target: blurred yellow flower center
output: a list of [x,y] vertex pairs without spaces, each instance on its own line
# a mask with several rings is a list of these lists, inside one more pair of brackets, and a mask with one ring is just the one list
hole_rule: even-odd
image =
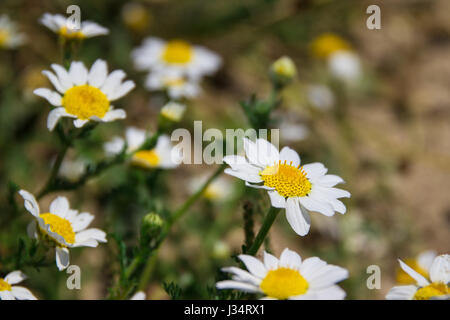
[[418,289],[415,294],[413,299],[416,300],[428,300],[433,297],[446,295],[450,294],[449,286],[443,283],[433,283],[425,287]]
[[145,150],[139,151],[134,154],[133,159],[136,164],[140,164],[145,166],[156,167],[160,162],[160,158],[159,156],[154,149],[150,150]]
[[268,187],[273,188],[283,197],[303,197],[309,194],[311,190],[311,183],[307,178],[302,166],[297,166],[299,167],[292,166],[292,161],[290,164],[280,162],[273,166],[269,166],[262,170],[259,174],[264,182],[264,185]]
[[5,45],[9,38],[9,33],[5,30],[0,29],[0,46],[4,46]]
[[56,215],[51,213],[44,213],[39,215],[44,221],[46,225],[50,225],[50,230],[56,233],[64,238],[67,243],[72,244],[75,242],[75,234],[72,227],[71,223],[67,220]]
[[168,42],[162,56],[163,60],[168,63],[173,64],[185,64],[191,61],[192,55],[192,50],[190,44],[184,41],[180,40],[174,40],[169,42]]
[[2,278],[0,278],[0,292],[3,291],[11,291],[12,288],[11,285]]
[[94,116],[101,118],[103,118],[109,108],[109,102],[106,95],[98,88],[88,85],[81,85],[75,86],[65,92],[62,103],[66,111],[82,120],[87,120]]
[[309,286],[308,282],[304,278],[298,271],[292,269],[286,268],[281,268],[269,271],[265,277],[262,281],[260,285],[261,290],[269,297],[276,298],[282,300],[286,299],[293,296],[305,294]]
[[[398,268],[397,271],[396,279],[399,284],[413,284],[417,282],[407,273],[400,268]],[[405,259],[405,261],[404,262],[414,270],[426,278],[428,278],[428,272],[420,266],[416,260],[414,259]]]
[[334,34],[330,33],[326,33],[316,38],[311,45],[312,53],[316,56],[320,58],[326,58],[336,51],[343,50],[350,50],[350,45],[345,40],[338,36]]
[[167,79],[164,81],[164,85],[167,87],[171,87],[180,86],[184,85],[186,82],[186,80],[182,78],[176,78],[174,79]]
[[59,32],[62,37],[73,40],[75,39],[79,39],[80,40],[84,38],[85,37],[83,33],[80,31],[75,31],[71,30],[66,26],[62,26],[64,27],[61,27]]

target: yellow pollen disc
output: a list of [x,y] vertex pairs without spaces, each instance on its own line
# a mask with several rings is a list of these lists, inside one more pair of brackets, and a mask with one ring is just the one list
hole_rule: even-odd
[[190,44],[184,41],[180,40],[174,40],[167,43],[164,51],[162,57],[165,62],[172,64],[185,64],[191,61],[192,55],[192,50]]
[[303,197],[308,195],[311,190],[311,184],[306,175],[302,167],[296,167],[286,163],[286,160],[283,164],[280,160],[279,163],[272,166],[267,167],[259,173],[260,177],[264,181],[264,185],[268,187],[273,188],[283,197]]
[[0,29],[0,47],[4,46],[7,42],[9,38],[9,33],[5,30]]
[[416,300],[428,300],[433,297],[439,296],[446,295],[450,294],[449,286],[443,283],[433,283],[425,287],[418,289],[415,294],[413,299]]
[[66,26],[64,26],[60,28],[59,34],[64,38],[73,40],[78,39],[80,40],[84,38],[85,37],[83,33],[80,31],[73,31],[69,30]]
[[261,290],[269,297],[278,299],[283,300],[293,296],[305,294],[309,286],[308,282],[304,278],[298,271],[292,269],[286,268],[280,268],[278,269],[269,271],[265,277],[262,281],[260,285]]
[[62,103],[66,111],[82,120],[88,120],[94,115],[102,119],[108,110],[110,105],[106,95],[98,88],[88,85],[82,85],[78,86],[75,86],[66,91],[62,100]]
[[[415,284],[416,282],[412,277],[400,268],[397,269],[396,279],[399,284],[405,284],[403,285],[410,284]],[[428,278],[428,273],[426,270],[419,266],[418,262],[414,259],[405,259],[405,261],[404,262],[414,270],[426,278]]]
[[314,55],[320,58],[326,58],[336,51],[343,50],[350,50],[350,46],[348,42],[336,35],[331,33],[327,33],[322,35],[315,39],[311,45],[311,49]]
[[145,150],[136,152],[133,156],[133,163],[146,167],[156,167],[160,162],[160,158],[159,156],[154,149],[150,150]]
[[50,225],[50,230],[56,233],[64,238],[67,243],[72,244],[75,242],[75,233],[73,230],[71,223],[67,220],[56,215],[51,213],[40,214],[40,216],[44,221],[46,225]]
[[4,280],[5,279],[0,278],[0,292],[3,291],[11,291],[12,288],[10,284]]

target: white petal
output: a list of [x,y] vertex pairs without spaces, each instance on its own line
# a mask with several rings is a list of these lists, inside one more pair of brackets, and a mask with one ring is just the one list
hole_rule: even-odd
[[279,261],[276,257],[271,254],[265,251],[263,252],[264,256],[264,263],[266,267],[266,269],[270,270],[277,269],[279,266]]
[[315,270],[314,274],[309,275],[307,279],[310,285],[310,288],[315,289],[323,289],[331,286],[343,280],[348,278],[349,273],[346,269],[336,266],[327,264],[327,265]]
[[16,299],[21,300],[37,300],[37,298],[27,289],[23,287],[19,286],[14,286],[11,290]]
[[73,61],[71,64],[69,71],[69,74],[72,80],[75,85],[83,85],[87,83],[88,73],[88,71],[82,62]]
[[414,296],[418,288],[419,287],[417,287],[413,285],[409,285],[405,286],[396,286],[391,289],[390,290],[386,296],[387,301],[388,300],[411,300]]
[[284,267],[292,269],[299,269],[302,261],[300,256],[295,252],[290,250],[287,248],[285,248],[282,253],[280,257],[280,264],[279,262],[280,267]]
[[111,102],[112,101],[116,100],[124,96],[130,92],[131,90],[135,88],[135,84],[133,81],[129,80],[127,80],[116,88],[114,91],[109,94],[108,93],[108,98]]
[[429,285],[429,283],[427,279],[418,273],[402,261],[399,258],[398,260],[402,269],[416,281],[419,286],[423,287]]
[[55,88],[55,89],[61,93],[64,93],[65,91],[64,87],[60,84],[59,80],[56,76],[56,75],[49,71],[45,70],[41,72],[48,78]]
[[61,117],[74,117],[71,115],[69,115],[63,107],[59,107],[52,110],[50,112],[47,119],[47,127],[50,131],[54,131],[53,130]]
[[258,151],[258,157],[259,163],[260,163],[265,166],[270,165],[272,165],[280,159],[280,156],[278,151],[276,147],[265,139],[257,139],[256,142],[256,147]]
[[69,209],[70,208],[69,203],[66,197],[58,196],[58,197],[54,199],[50,205],[49,209],[50,213],[55,214],[61,217],[61,218],[65,218],[66,215]]
[[279,194],[277,191],[273,190],[268,192],[271,202],[272,206],[278,208],[286,208],[286,201],[284,197],[280,195]]
[[327,173],[327,168],[321,163],[316,162],[316,163],[307,164],[302,166],[304,170],[306,173],[308,179],[316,179],[321,177]]
[[319,178],[317,181],[320,185],[327,187],[333,187],[337,184],[342,183],[345,181],[340,177],[336,175],[328,174]]
[[333,216],[335,212],[334,211],[332,206],[326,202],[322,201],[319,201],[310,197],[306,196],[306,197],[299,198],[299,200],[302,206],[306,208],[307,210],[320,213],[327,216]]
[[76,236],[75,241],[78,242],[83,243],[89,240],[96,240],[97,242],[101,242],[103,243],[107,242],[106,236],[105,232],[99,229],[95,228],[91,228],[77,233]]
[[69,266],[69,250],[66,248],[62,248],[56,247],[56,263],[59,270],[61,271],[65,269]]
[[254,275],[260,278],[264,278],[267,273],[267,270],[262,262],[254,257],[253,256],[241,254],[238,257],[245,265],[249,272]]
[[116,88],[122,81],[125,77],[126,75],[124,71],[122,70],[114,70],[107,78],[101,88],[101,91],[108,96],[113,93]]
[[107,65],[105,61],[98,58],[92,66],[89,72],[88,79],[88,83],[92,86],[99,88],[103,85],[107,77]]
[[224,173],[238,178],[242,180],[247,181],[253,183],[258,183],[262,181],[259,176],[252,175],[242,171],[235,171],[229,168],[228,168],[224,170]]
[[437,255],[435,251],[431,250],[427,250],[429,251],[422,252],[417,258],[417,261],[420,267],[421,266],[425,271],[426,269],[429,273],[429,270],[434,260]]
[[69,74],[65,68],[57,64],[52,64],[51,66],[52,68],[55,72],[63,89],[64,89],[64,92],[72,87],[73,87],[73,83],[71,79],[70,78]]
[[18,271],[14,271],[8,274],[4,279],[8,284],[13,285],[19,283],[27,278],[25,274],[20,271],[16,270]]
[[78,232],[87,228],[94,218],[94,216],[89,213],[88,213],[84,212],[86,213],[81,213],[72,219],[72,227],[74,232]]
[[0,300],[15,300],[15,298],[11,291],[6,291],[6,290],[4,291],[0,291]]
[[234,289],[239,290],[244,292],[253,293],[259,292],[259,290],[256,286],[249,284],[236,281],[228,280],[224,280],[226,281],[220,281],[216,283],[216,288],[219,289]]
[[300,268],[300,272],[305,279],[313,279],[316,271],[321,269],[322,268],[327,265],[327,263],[319,258],[317,257],[311,257],[304,260]]
[[36,220],[34,220],[28,224],[27,229],[27,233],[29,237],[33,239],[37,239],[38,237],[36,226]]
[[77,128],[81,128],[82,127],[87,123],[89,122],[89,120],[85,120],[78,119],[74,120],[74,122],[73,122],[75,127]]
[[254,285],[259,286],[261,279],[260,279],[248,272],[244,270],[240,269],[236,267],[227,267],[220,269],[224,272],[231,273],[235,276],[233,276],[233,280],[243,282],[249,283]]
[[122,109],[114,109],[109,111],[108,111],[103,118],[104,119],[100,119],[104,122],[109,122],[114,121],[120,119],[125,119],[126,117],[126,112]]
[[299,203],[297,198],[288,198],[286,204],[287,202],[286,209],[286,217],[290,225],[297,234],[301,236],[305,236],[309,232],[311,221],[310,223],[310,218],[308,213],[303,209]]
[[145,300],[146,298],[146,294],[142,291],[138,291],[140,292],[136,292],[130,299],[131,300]]
[[34,94],[44,98],[51,104],[54,106],[61,106],[62,104],[62,98],[60,94],[58,94],[58,93],[46,88],[38,88],[33,91]]
[[279,156],[281,161],[283,162],[286,160],[288,165],[289,164],[292,162],[292,164],[290,165],[297,167],[299,164],[300,166],[300,158],[297,152],[292,149],[288,147],[284,147],[281,151]]
[[446,254],[439,256],[435,258],[430,268],[429,272],[431,281],[434,283],[434,282],[438,282],[446,284],[450,281],[450,255]]
[[38,217],[40,213],[40,209],[38,204],[35,198],[32,194],[27,191],[22,189],[22,190],[19,191],[19,193],[22,197],[24,200],[24,205],[25,207],[33,216]]

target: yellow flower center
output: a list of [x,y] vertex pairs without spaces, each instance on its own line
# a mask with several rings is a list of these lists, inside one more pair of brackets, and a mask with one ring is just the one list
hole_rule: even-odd
[[327,33],[320,36],[314,40],[311,46],[312,52],[314,55],[320,58],[326,58],[336,51],[343,50],[350,50],[350,46],[345,40],[338,36],[330,33]]
[[269,297],[276,298],[282,300],[286,299],[293,296],[305,294],[309,286],[308,282],[304,278],[298,271],[292,269],[286,268],[281,268],[269,271],[265,277],[262,281],[260,285],[261,290]]
[[75,86],[65,92],[62,103],[66,111],[71,114],[82,120],[88,120],[94,115],[102,119],[108,110],[110,105],[106,95],[98,88],[88,85],[81,85]]
[[174,40],[167,43],[164,51],[162,57],[164,61],[170,64],[185,64],[191,61],[192,57],[192,50],[190,44],[184,41],[180,40]]
[[[407,273],[400,268],[398,268],[397,271],[396,279],[399,284],[413,284],[417,282]],[[414,259],[405,259],[405,263],[409,266],[415,271],[417,272],[426,278],[428,278],[428,272],[420,266],[416,260]]]
[[273,188],[283,197],[303,197],[309,194],[312,186],[305,173],[302,167],[298,166],[299,167],[292,166],[292,161],[290,164],[280,162],[272,166],[267,167],[259,173],[260,177],[264,181],[264,185],[268,187]]
[[3,291],[11,291],[12,288],[11,285],[2,278],[0,278],[0,292]]
[[73,230],[71,223],[67,220],[56,215],[51,213],[44,213],[39,215],[44,221],[46,225],[50,225],[50,230],[56,233],[64,238],[67,243],[72,244],[75,242],[75,233]]
[[10,36],[9,37],[9,32],[5,30],[1,29],[0,30],[0,47],[4,46],[7,42]]
[[60,28],[59,33],[61,36],[67,39],[73,40],[77,39],[79,40],[84,39],[85,35],[80,31],[73,31],[68,28],[65,26],[64,26]]
[[449,286],[443,283],[433,283],[425,287],[423,287],[417,290],[415,294],[413,299],[416,300],[428,300],[433,297],[439,296],[446,295],[450,294]]
[[172,87],[181,86],[185,84],[186,82],[186,80],[182,78],[176,78],[174,79],[166,79],[164,82],[164,86],[167,87]]
[[133,163],[146,167],[156,167],[160,162],[160,158],[159,156],[154,149],[150,150],[144,150],[136,152],[133,156]]

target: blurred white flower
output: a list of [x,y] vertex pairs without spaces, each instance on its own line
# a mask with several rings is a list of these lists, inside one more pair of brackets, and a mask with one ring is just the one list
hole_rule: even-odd
[[79,159],[73,160],[65,159],[62,163],[59,170],[59,174],[60,176],[65,178],[70,181],[75,181],[79,179],[85,172],[87,163],[83,160]]
[[306,139],[310,132],[307,126],[305,126],[307,125],[286,123],[281,126],[280,127],[280,136],[282,140],[288,143],[294,143]]
[[321,110],[329,110],[334,106],[335,102],[335,97],[333,93],[327,86],[321,85],[311,85],[307,87],[307,96],[308,100],[311,104],[313,106]]
[[192,80],[185,76],[181,76],[179,72],[168,71],[166,72],[150,72],[147,77],[145,84],[145,87],[150,90],[166,90],[169,97],[177,100],[183,98],[194,98],[198,96],[201,91],[200,87],[197,80]]
[[72,21],[62,15],[58,14],[52,14],[46,13],[38,20],[45,26],[62,37],[69,39],[80,39],[89,38],[102,35],[105,35],[109,33],[108,29],[94,22],[90,21],[85,21],[81,22],[79,28],[71,25]]
[[17,270],[7,274],[5,278],[0,278],[0,300],[37,300],[37,298],[27,289],[21,286],[14,286],[27,278],[21,271]]
[[169,120],[174,122],[178,122],[181,120],[184,113],[187,107],[183,104],[171,101],[172,102],[169,102],[162,108],[160,112],[161,116]]
[[182,159],[181,150],[177,147],[172,146],[169,136],[165,135],[161,135],[158,139],[155,148],[148,150],[142,150],[138,151],[133,155],[132,159],[132,163],[141,167],[149,169],[154,168],[172,169],[176,167],[180,164]]
[[12,21],[10,19],[7,15],[4,14],[0,16],[0,48],[14,49],[21,45],[25,42],[25,35],[18,32],[16,24]]
[[146,295],[143,291],[139,291],[135,293],[130,299],[131,300],[144,300],[146,299]]
[[338,78],[345,81],[352,81],[356,80],[360,77],[361,73],[361,69],[360,60],[358,56],[354,53],[346,50],[343,50],[332,53],[328,59],[328,63],[330,71],[333,75]]
[[264,263],[252,256],[248,255],[239,255],[239,259],[244,263],[248,271],[235,267],[222,268],[222,272],[227,272],[233,275],[232,280],[219,281],[215,286],[219,289],[235,289],[246,292],[253,293],[264,293],[266,299],[293,300],[341,300],[345,298],[346,294],[336,283],[348,278],[348,271],[338,266],[328,264],[317,257],[308,258],[303,261],[297,253],[286,248],[282,253],[279,259],[272,255],[264,251]]
[[[216,202],[221,202],[227,199],[231,196],[232,192],[232,188],[231,183],[228,179],[223,177],[219,177],[210,183],[204,192],[202,196],[211,201]],[[208,179],[210,176],[210,174],[203,174],[192,179],[190,183],[190,189],[193,193],[199,189]]]
[[123,138],[116,136],[110,141],[104,144],[104,149],[107,156],[114,156],[118,154],[122,151],[124,147],[126,141],[127,147],[126,153],[132,153],[137,150],[143,145],[146,140],[148,136],[148,132],[146,130],[135,127],[128,127],[125,131],[125,141]]
[[161,39],[153,37],[149,37],[144,40],[143,44],[132,52],[134,63],[138,70],[167,73],[177,73],[181,77],[187,77],[194,80],[198,80],[205,75],[210,75],[217,71],[222,62],[220,57],[208,49],[201,46],[194,46],[183,40],[179,40],[165,41]]
[[436,257],[433,261],[429,269],[429,280],[414,270],[409,266],[399,259],[399,262],[401,267],[409,276],[415,280],[415,285],[394,286],[387,294],[386,299],[391,300],[426,300],[438,298],[439,299],[450,299],[450,293],[449,285],[450,279],[450,255],[445,254]]
[[26,190],[20,190],[19,193],[24,200],[25,208],[34,216],[35,221],[31,222],[27,230],[30,237],[46,241],[56,248],[56,262],[57,266],[60,271],[66,269],[69,265],[69,248],[82,247],[97,247],[99,242],[103,243],[107,242],[106,237],[106,233],[101,230],[94,228],[86,229],[95,217],[87,212],[78,213],[78,211],[70,208],[69,203],[66,197],[59,196],[53,200],[47,213],[41,213],[39,206],[34,196]]
[[[429,277],[429,271],[432,264],[437,255],[436,251],[430,250],[421,253],[413,259],[405,259],[404,262],[411,268],[418,273],[425,277]],[[414,284],[415,280],[407,273],[400,267],[397,271],[396,279],[399,284]]]
[[107,122],[126,118],[126,112],[122,109],[114,109],[111,102],[120,98],[127,94],[135,87],[135,83],[130,80],[122,82],[126,75],[122,70],[115,70],[108,75],[107,65],[105,61],[98,59],[88,71],[82,62],[72,62],[68,72],[62,65],[52,64],[51,66],[55,73],[46,70],[42,73],[46,75],[58,92],[45,88],[39,88],[33,91],[35,94],[48,100],[55,107],[49,114],[47,121],[47,128],[52,131],[61,117],[65,117],[74,118],[74,126],[78,128],[83,126],[90,120],[94,121]]

